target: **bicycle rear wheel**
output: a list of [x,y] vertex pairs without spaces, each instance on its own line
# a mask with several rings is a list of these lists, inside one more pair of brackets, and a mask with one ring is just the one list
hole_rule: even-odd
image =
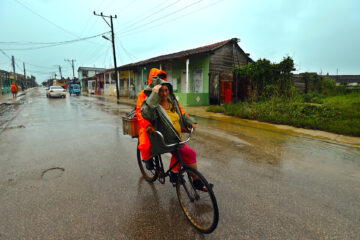
[[[191,224],[199,231],[203,233],[209,233],[213,232],[216,228],[218,223],[219,215],[218,207],[216,199],[212,189],[212,185],[210,186],[205,178],[196,170],[192,168],[184,166],[180,172],[176,186],[178,199],[182,209],[185,215]],[[194,186],[193,179],[198,179],[202,182],[204,186],[203,190],[197,190]]]
[[[137,159],[140,170],[142,174],[146,181],[150,182],[151,183],[155,181],[157,179],[158,175],[154,168],[154,170],[147,170],[145,164],[144,160],[142,159],[140,150],[139,150],[137,146]],[[150,161],[154,161],[155,160],[148,160]],[[154,166],[155,166],[155,162],[154,162]]]

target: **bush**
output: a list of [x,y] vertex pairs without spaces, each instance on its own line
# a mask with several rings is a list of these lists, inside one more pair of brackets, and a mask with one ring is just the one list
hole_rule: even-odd
[[322,100],[325,96],[316,92],[310,92],[312,93],[304,94],[302,95],[303,99],[304,102],[311,103],[315,103],[322,104],[323,102],[323,100]]
[[259,101],[275,96],[284,96],[289,97],[293,95],[292,76],[292,71],[295,70],[294,65],[293,59],[289,57],[285,57],[280,63],[272,63],[266,59],[260,59],[255,62],[249,64],[244,66],[236,66],[233,68],[233,72],[236,76],[240,76],[246,79],[250,79],[251,92],[249,97],[251,101]]
[[[354,93],[338,96],[332,96],[328,97],[317,93],[310,93],[298,98],[286,98],[272,97],[266,100],[251,103],[247,102],[228,104],[221,106],[212,106],[207,109],[208,111],[223,112],[226,114],[243,118],[256,120],[280,124],[286,124],[298,127],[323,130],[347,135],[360,136],[360,93]],[[320,99],[324,104],[312,103]]]

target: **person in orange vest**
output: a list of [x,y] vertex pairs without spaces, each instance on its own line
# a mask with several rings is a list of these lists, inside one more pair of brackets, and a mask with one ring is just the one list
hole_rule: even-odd
[[15,83],[14,81],[11,87],[11,91],[13,95],[13,98],[16,98],[17,93],[18,89]]
[[[147,161],[148,160],[152,158],[151,144],[148,136],[146,130],[148,126],[151,126],[151,123],[147,120],[142,117],[141,111],[141,107],[143,103],[147,96],[147,95],[144,91],[145,89],[139,93],[137,103],[136,109],[135,113],[137,117],[139,125],[139,144],[138,149],[140,150],[142,159],[146,161],[148,170],[149,169],[153,167],[152,166],[148,166],[149,163],[152,163],[152,161]],[[165,81],[167,81],[167,76],[166,72],[159,69],[153,68],[150,71],[148,80],[147,84],[149,85],[152,81],[153,77],[158,77],[164,80]]]

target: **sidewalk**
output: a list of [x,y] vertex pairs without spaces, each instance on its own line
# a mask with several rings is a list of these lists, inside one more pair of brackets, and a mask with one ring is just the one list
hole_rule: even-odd
[[[12,93],[7,93],[9,94],[1,95],[0,96],[0,105],[5,104],[9,104],[13,103],[13,98]],[[27,94],[25,93],[29,90],[28,89],[24,91],[19,91],[17,95],[17,99],[21,96]]]
[[[355,146],[360,148],[360,137],[354,137],[348,136],[317,130],[298,128],[287,125],[282,125],[274,124],[252,120],[243,119],[236,117],[229,116],[221,113],[206,112],[207,106],[189,106],[184,108],[185,112],[193,116],[202,118],[215,120],[230,124],[236,124],[241,125],[245,127],[249,127],[263,129],[269,131],[274,131],[286,134],[311,138],[332,143],[342,144]],[[137,99],[130,99],[126,97],[120,97],[120,100],[116,100],[116,96],[104,96],[85,94],[82,95],[87,96],[96,97],[103,100],[116,102],[119,104],[123,104],[135,107]]]

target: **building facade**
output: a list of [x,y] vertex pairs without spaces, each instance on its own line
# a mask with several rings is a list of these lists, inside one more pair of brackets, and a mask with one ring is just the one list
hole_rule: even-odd
[[[118,71],[123,72],[133,72],[134,74],[127,85],[120,83],[120,91],[124,90],[125,95],[133,90],[136,96],[147,84],[148,76],[151,68],[158,68],[167,72],[168,76],[168,82],[172,83],[175,94],[183,106],[197,106],[222,103],[232,101],[233,95],[233,86],[237,86],[233,79],[232,70],[234,65],[243,66],[253,61],[238,45],[238,39],[235,38],[217,43],[175,53],[159,56],[135,63],[125,65],[118,67]],[[132,86],[132,78],[135,84]]]
[[78,70],[78,77],[81,84],[82,90],[84,92],[88,92],[88,85],[89,81],[95,80],[95,75],[102,72],[106,70],[105,68],[86,67],[79,67]]
[[11,88],[12,80],[10,77],[10,73],[6,71],[2,70],[0,70],[0,84],[1,94],[3,95],[11,92]]

